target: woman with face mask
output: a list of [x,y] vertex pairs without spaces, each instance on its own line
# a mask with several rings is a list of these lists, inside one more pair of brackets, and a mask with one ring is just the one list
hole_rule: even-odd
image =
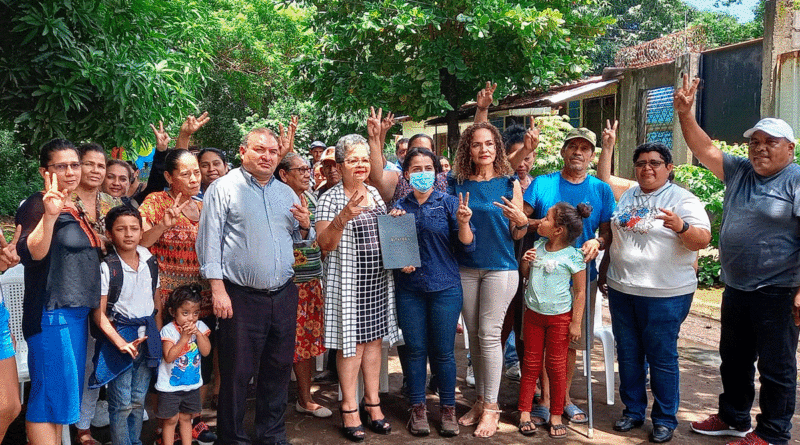
[[404,159],[403,174],[413,190],[396,203],[390,214],[396,217],[408,213],[414,214],[419,243],[421,267],[406,266],[396,276],[396,298],[398,322],[403,332],[408,356],[407,373],[411,414],[408,425],[410,432],[415,435],[427,435],[430,431],[426,413],[425,392],[427,356],[434,362],[430,364],[437,372],[441,417],[440,435],[455,436],[459,431],[455,410],[455,392],[456,370],[453,339],[462,305],[462,291],[456,253],[473,251],[475,247],[473,231],[470,221],[472,213],[468,205],[469,195],[456,197],[434,190],[434,183],[441,167],[437,157],[429,150],[422,148],[412,148]]

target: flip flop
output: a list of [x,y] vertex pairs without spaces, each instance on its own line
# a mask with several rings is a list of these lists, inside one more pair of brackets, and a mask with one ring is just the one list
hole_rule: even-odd
[[525,436],[530,436],[536,433],[537,429],[534,424],[530,421],[525,421],[523,422],[521,421],[518,426],[518,429],[521,434]]
[[[530,415],[533,423],[536,427],[545,425],[549,422],[550,418],[550,413],[548,408],[542,405],[536,405],[531,411]],[[538,418],[544,421],[538,422],[533,420],[534,418]]]
[[[550,429],[549,436],[550,438],[557,439],[562,439],[566,438],[567,434],[566,435],[567,430],[566,426],[563,424],[559,424],[561,425],[552,425]],[[561,432],[562,430],[565,434],[554,434],[554,432]]]
[[[575,405],[574,404],[570,404],[564,407],[563,416],[567,418],[571,422],[577,424],[583,424],[588,423],[588,417],[585,412]],[[585,418],[577,420],[574,420],[574,417],[582,414]]]

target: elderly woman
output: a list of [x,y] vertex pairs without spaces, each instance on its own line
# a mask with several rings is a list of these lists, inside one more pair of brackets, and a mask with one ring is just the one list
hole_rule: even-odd
[[[294,240],[294,250],[295,262],[293,266],[295,273],[294,281],[298,288],[297,333],[295,345],[294,367],[298,388],[298,400],[295,407],[298,412],[319,417],[328,417],[333,414],[329,409],[314,402],[311,395],[311,386],[313,358],[325,353],[322,334],[323,324],[323,300],[321,250],[316,240],[312,238],[304,240]],[[281,160],[276,170],[275,177],[290,186],[309,210],[312,224],[317,203],[316,198],[309,192],[311,169],[306,162],[294,152],[290,152]]]
[[329,253],[325,261],[325,283],[326,291],[325,314],[325,348],[338,349],[337,367],[343,397],[341,408],[344,436],[353,441],[362,441],[365,436],[364,428],[359,419],[356,392],[358,371],[362,369],[365,390],[364,407],[369,428],[377,433],[388,434],[392,429],[382,413],[378,394],[382,338],[386,337],[392,343],[399,339],[394,303],[394,284],[391,273],[383,269],[377,226],[377,217],[386,213],[385,203],[376,189],[365,184],[370,172],[370,149],[366,139],[358,135],[346,135],[339,140],[335,149],[335,158],[342,180],[320,198],[316,216],[316,226],[320,247]]
[[517,288],[519,278],[517,261],[514,250],[514,241],[523,237],[527,231],[528,220],[522,209],[522,191],[506,156],[500,133],[492,124],[481,122],[467,127],[461,135],[451,175],[448,179],[448,193],[458,196],[469,196],[469,203],[473,213],[472,222],[475,227],[475,251],[458,256],[463,290],[463,315],[469,335],[470,351],[474,369],[477,399],[471,410],[459,419],[460,424],[466,426],[478,424],[474,435],[478,437],[490,437],[497,431],[500,413],[497,401],[503,364],[501,333],[505,314]]
[[[164,177],[169,185],[168,190],[149,193],[139,208],[142,218],[143,233],[141,245],[148,248],[158,261],[159,268],[160,294],[157,318],[160,324],[164,305],[174,289],[185,284],[198,283],[202,286],[204,299],[200,309],[200,319],[212,329],[209,338],[214,350],[216,342],[215,332],[216,318],[213,313],[209,282],[201,277],[200,267],[195,248],[202,203],[194,198],[200,190],[201,174],[197,159],[192,153],[185,149],[175,149],[169,151],[164,160]],[[202,359],[201,368],[203,383],[200,397],[205,398],[212,377],[213,363],[212,353]],[[200,431],[203,442],[212,442],[217,439],[204,424],[194,427]]]
[[16,224],[23,226],[17,249],[25,270],[25,290],[23,316],[23,332],[29,348],[28,363],[31,381],[31,391],[28,399],[26,419],[28,438],[32,444],[52,444],[60,441],[62,427],[79,421],[81,392],[85,371],[89,311],[100,304],[100,240],[85,212],[81,212],[71,197],[81,180],[81,166],[79,152],[70,141],[55,138],[41,147],[39,170],[45,181],[45,191],[31,196],[21,206],[16,215]]
[[679,373],[677,343],[680,326],[688,314],[697,282],[694,266],[698,251],[710,242],[710,223],[702,203],[693,194],[669,181],[673,166],[670,149],[659,143],[645,143],[636,148],[633,158],[637,185],[623,193],[611,220],[613,239],[609,252],[610,260],[606,279],[613,332],[616,339],[620,378],[620,397],[625,405],[622,416],[614,425],[615,430],[625,432],[644,423],[647,405],[646,382],[646,362],[650,370],[650,386],[655,400],[651,415],[653,424],[650,440],[657,443],[669,442],[677,425],[676,415],[679,403]]

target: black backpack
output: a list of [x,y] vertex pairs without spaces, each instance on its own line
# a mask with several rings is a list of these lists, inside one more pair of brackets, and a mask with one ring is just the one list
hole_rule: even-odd
[[[116,302],[118,301],[123,283],[123,272],[121,260],[116,252],[112,249],[104,259],[109,269],[109,285],[107,299],[107,304],[106,313],[110,314],[111,310]],[[158,281],[158,263],[155,256],[151,256],[147,261],[148,266],[150,270],[152,286],[152,293],[154,297]]]

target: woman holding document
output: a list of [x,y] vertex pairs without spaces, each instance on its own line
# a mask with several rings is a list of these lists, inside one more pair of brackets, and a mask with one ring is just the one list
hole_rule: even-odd
[[419,244],[421,267],[408,266],[402,269],[396,278],[396,296],[398,320],[408,352],[408,376],[409,398],[412,407],[408,426],[411,433],[420,436],[429,434],[425,400],[426,358],[431,357],[431,367],[437,371],[441,416],[440,435],[455,436],[459,431],[455,410],[455,394],[456,368],[454,354],[454,339],[459,315],[462,305],[462,289],[455,251],[472,252],[475,248],[473,229],[470,223],[472,212],[469,207],[469,194],[457,197],[433,190],[436,175],[442,171],[439,161],[431,151],[423,148],[412,148],[406,155],[403,165],[403,174],[414,190],[398,201],[389,215],[398,216],[408,213],[414,214]]
[[358,370],[363,372],[365,396],[361,414],[372,431],[381,434],[389,434],[391,428],[380,409],[379,386],[381,343],[385,336],[390,342],[396,342],[399,336],[394,308],[394,284],[391,273],[383,269],[377,225],[378,215],[386,215],[386,206],[375,188],[364,184],[370,173],[370,148],[366,140],[358,135],[347,135],[340,139],[335,148],[335,158],[342,180],[321,196],[317,207],[316,220],[317,239],[322,250],[330,252],[324,262],[326,296],[324,305],[325,333],[325,348],[339,350],[337,365],[342,394],[341,410],[344,436],[353,441],[362,441],[365,437],[364,428],[359,419],[356,395]]

